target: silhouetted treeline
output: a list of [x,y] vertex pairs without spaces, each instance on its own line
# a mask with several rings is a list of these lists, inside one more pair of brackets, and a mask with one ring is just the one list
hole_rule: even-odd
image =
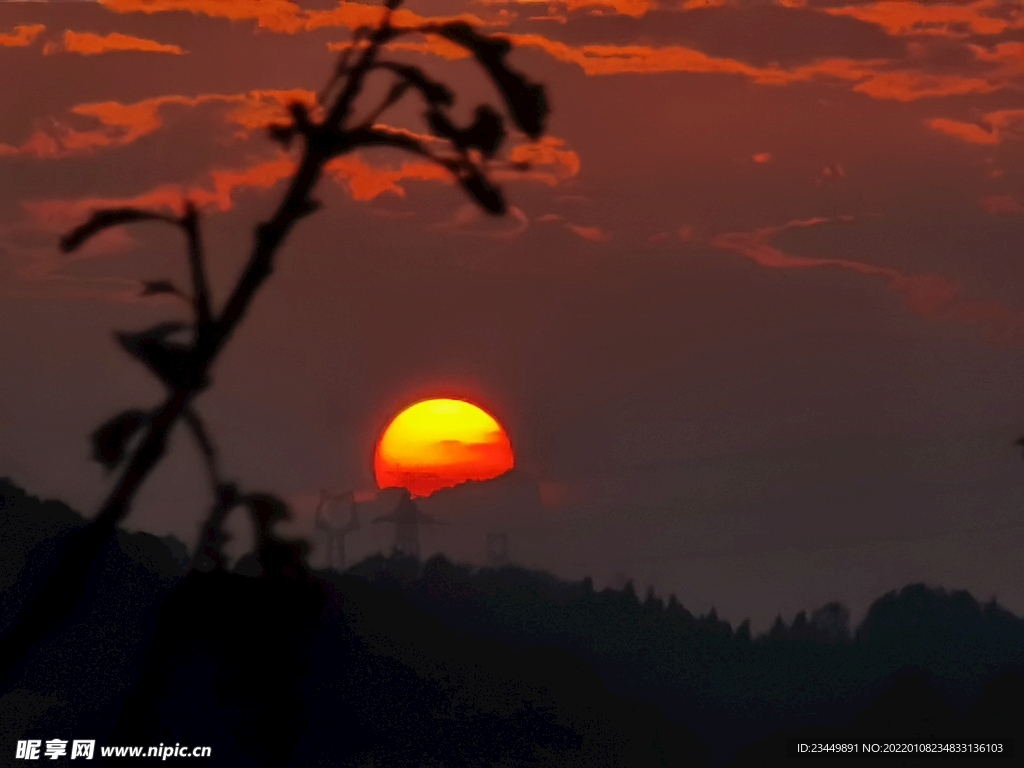
[[[651,704],[611,694],[591,668],[555,649],[514,650],[502,643],[467,637],[415,607],[408,598],[373,586],[356,576],[295,570],[289,578],[256,577],[221,571],[187,574],[172,552],[181,542],[124,532],[102,555],[79,610],[26,659],[0,697],[0,749],[13,751],[17,738],[96,738],[99,744],[180,744],[212,746],[214,765],[377,766],[647,766],[704,764],[703,747],[681,726],[671,723]],[[85,522],[65,505],[31,498],[8,482],[0,481],[0,547],[11,554],[5,582],[3,626],[43,579],[69,533]]]
[[[880,598],[855,630],[844,607],[834,603],[752,637],[747,622],[735,628],[715,615],[694,616],[673,598],[638,597],[632,588],[596,591],[588,580],[574,583],[518,568],[475,569],[435,557],[424,563],[401,557],[373,557],[342,574],[293,568],[274,578],[243,575],[260,569],[249,557],[234,572],[186,573],[187,551],[177,539],[122,533],[104,552],[78,611],[34,651],[0,695],[1,750],[18,738],[96,738],[100,744],[176,743],[212,746],[216,765],[386,766],[647,766],[719,764],[766,765],[783,752],[788,736],[848,736],[865,730],[905,737],[937,729],[945,736],[968,731],[1003,737],[1021,732],[1024,622],[993,603],[980,604],[967,594],[912,586]],[[3,557],[0,627],[5,628],[50,567],[69,533],[84,520],[62,503],[41,501],[0,480],[0,541]]]
[[[781,730],[844,726],[911,675],[959,718],[976,705],[991,684],[1009,685],[1024,672],[1024,621],[994,603],[979,604],[970,594],[912,585],[878,599],[854,631],[846,608],[834,602],[808,614],[801,612],[788,624],[780,616],[766,634],[752,638],[747,621],[735,628],[715,615],[694,616],[672,596],[666,601],[650,592],[640,600],[630,583],[622,590],[594,590],[589,578],[575,584],[519,568],[479,569],[455,565],[438,555],[421,566],[384,557],[371,558],[350,569],[373,584],[408,595],[416,605],[463,633],[504,642],[515,648],[555,647],[591,665],[612,691],[655,704],[672,720],[684,723],[705,738],[717,762],[728,759],[741,744]],[[1024,711],[1017,699],[1017,730],[1024,734]]]

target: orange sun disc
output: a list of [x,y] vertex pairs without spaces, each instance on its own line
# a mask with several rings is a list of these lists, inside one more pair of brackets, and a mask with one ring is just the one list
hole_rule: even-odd
[[424,497],[442,488],[449,488],[467,481],[492,479],[510,470],[515,463],[508,435],[495,418],[479,407],[464,401],[452,399],[429,399],[412,404],[396,416],[384,431],[377,444],[374,459],[375,478],[380,488],[399,487],[408,489],[413,496]]

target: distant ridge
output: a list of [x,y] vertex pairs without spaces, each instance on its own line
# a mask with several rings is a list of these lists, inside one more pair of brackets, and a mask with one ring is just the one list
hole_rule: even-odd
[[[712,764],[763,764],[778,752],[784,733],[849,733],[846,729],[885,722],[911,703],[933,714],[913,727],[928,728],[941,721],[948,734],[989,721],[1005,729],[1024,721],[1024,620],[992,601],[980,602],[966,592],[912,584],[879,597],[858,627],[849,626],[849,612],[836,602],[776,623],[765,633],[752,637],[748,622],[734,627],[711,612],[695,616],[671,596],[637,595],[631,581],[620,590],[595,590],[590,579],[573,582],[515,565],[496,568],[459,565],[440,555],[425,560],[377,555],[357,563],[344,574],[326,571],[309,574],[326,602],[311,641],[305,704],[311,728],[330,712],[371,739],[348,745],[353,760],[373,754],[386,762],[397,759],[391,739],[422,739],[437,756],[448,743],[419,730],[417,696],[436,714],[452,706],[449,696],[482,696],[487,689],[511,707],[519,694],[508,669],[526,686],[553,696],[532,721],[511,715],[474,721],[511,750],[527,749],[514,733],[530,722],[546,734],[553,751],[537,765],[562,765],[600,731],[623,765],[700,765],[702,749],[691,734],[699,734]],[[140,671],[166,600],[185,583],[186,550],[175,538],[121,532],[102,557],[79,611],[33,656],[0,697],[0,720],[21,733],[50,733],[73,726],[111,734]],[[85,520],[64,503],[37,499],[8,480],[0,480],[0,611],[0,627],[6,627],[49,568],[65,537]],[[198,722],[215,723],[213,738],[228,753],[239,748],[211,682],[214,668],[177,667],[181,686],[165,692],[184,714],[166,722],[154,737],[203,739]],[[319,732],[296,740],[296,753],[312,764],[339,747]],[[389,721],[388,733],[353,713],[378,712],[382,702],[408,721]],[[225,573],[224,595],[251,593],[260,580]],[[243,600],[230,610],[242,612],[220,632],[238,632],[250,622]],[[202,621],[186,625],[183,642],[206,642]],[[430,680],[444,680],[445,669],[460,670],[448,694]],[[460,743],[471,736],[453,723],[445,736]],[[647,746],[627,761],[627,744],[638,738]],[[574,723],[568,732],[553,727],[554,712]],[[202,596],[206,576],[189,577]],[[471,668],[491,683],[472,682]],[[585,709],[597,720],[579,719]],[[587,690],[585,702],[572,693]]]

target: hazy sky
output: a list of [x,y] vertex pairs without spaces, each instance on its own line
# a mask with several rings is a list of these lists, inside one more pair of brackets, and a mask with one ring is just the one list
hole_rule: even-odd
[[[215,384],[199,401],[233,476],[290,498],[307,530],[317,489],[371,488],[373,443],[393,413],[420,396],[466,396],[486,405],[508,429],[526,485],[539,484],[543,504],[515,519],[477,521],[465,510],[423,536],[426,549],[480,556],[487,526],[507,529],[513,560],[575,578],[591,573],[600,585],[621,572],[696,609],[763,626],[773,617],[841,598],[858,613],[878,594],[914,580],[967,589],[1023,613],[1024,465],[1012,441],[1024,432],[1024,101],[1024,5],[1018,2],[657,2],[646,0],[417,0],[405,5],[415,15],[463,16],[515,41],[514,65],[547,85],[554,115],[541,145],[515,136],[508,151],[535,164],[525,177],[502,180],[512,210],[503,220],[484,219],[443,175],[413,158],[384,151],[346,156],[320,184],[325,209],[302,223],[280,255],[278,268],[215,370]],[[341,42],[376,13],[367,3],[275,0],[102,0],[0,3],[0,368],[0,474],[92,514],[110,481],[89,456],[88,433],[120,408],[156,404],[161,390],[112,342],[111,331],[137,329],[184,313],[170,301],[137,299],[139,279],[186,278],[181,242],[156,227],[110,231],[73,258],[58,255],[56,237],[102,204],[178,205],[184,192],[202,206],[214,280],[222,299],[247,254],[253,225],[279,201],[292,162],[259,128],[324,85]],[[128,525],[193,540],[207,497],[194,448],[178,435],[171,456],[141,495]],[[461,116],[493,93],[470,62],[423,38],[391,56],[429,68],[458,89]],[[385,546],[388,534],[379,525],[352,537],[353,553]],[[412,100],[387,119],[394,125],[423,130]]]

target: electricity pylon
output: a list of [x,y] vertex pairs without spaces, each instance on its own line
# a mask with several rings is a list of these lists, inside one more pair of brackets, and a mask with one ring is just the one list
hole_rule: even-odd
[[435,524],[444,524],[422,512],[412,500],[409,490],[405,490],[395,510],[389,514],[374,518],[373,523],[386,522],[394,523],[395,529],[394,552],[417,558],[420,554],[419,531],[420,525]]
[[361,527],[353,493],[333,494],[325,490],[321,490],[315,517],[316,527],[326,533],[328,552],[328,568],[344,571],[346,566],[344,538]]

